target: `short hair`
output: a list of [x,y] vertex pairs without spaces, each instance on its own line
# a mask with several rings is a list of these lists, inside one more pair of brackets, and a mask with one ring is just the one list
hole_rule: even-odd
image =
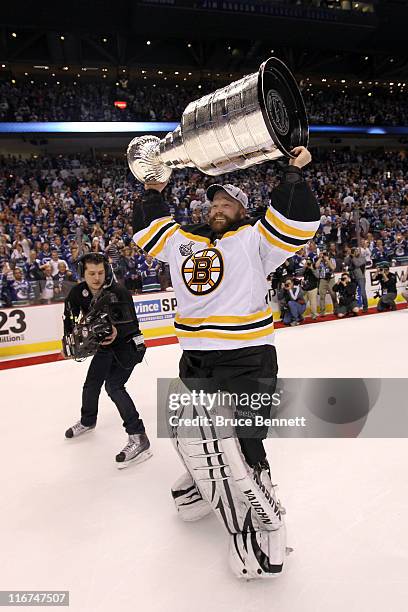
[[105,266],[105,272],[106,270],[107,259],[106,258],[103,254],[99,253],[89,253],[85,255],[84,255],[82,259],[83,265],[83,270],[85,271],[87,262],[88,263],[97,265],[102,264]]

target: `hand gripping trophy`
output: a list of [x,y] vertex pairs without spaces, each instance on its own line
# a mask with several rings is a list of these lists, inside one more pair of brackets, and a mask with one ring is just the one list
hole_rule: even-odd
[[[268,289],[266,277],[312,238],[319,226],[320,212],[315,198],[301,175],[301,168],[312,160],[308,149],[308,126],[303,100],[293,76],[280,60],[270,57],[255,73],[190,103],[183,113],[180,125],[162,139],[148,135],[134,138],[128,146],[128,159],[132,174],[147,187],[141,203],[135,203],[133,213],[134,241],[150,255],[169,263],[178,310],[173,324],[182,350],[178,379],[171,383],[168,398],[188,395],[192,400],[175,411],[168,402],[160,415],[168,422],[171,437],[186,471],[172,487],[172,494],[181,520],[194,521],[213,511],[230,535],[229,562],[233,573],[240,578],[270,578],[280,574],[287,550],[283,508],[277,500],[263,443],[268,431],[267,419],[271,416],[271,402],[256,408],[252,400],[262,393],[271,399],[276,389],[277,367],[272,310],[264,301]],[[263,219],[247,218],[248,197],[238,186],[211,184],[206,193],[211,205],[207,223],[180,226],[171,216],[162,195],[173,169],[191,167],[212,176],[244,169],[282,157],[290,158],[281,183],[271,194],[271,203]],[[194,403],[195,393],[204,391],[219,398],[209,413],[208,405]],[[181,423],[181,417],[200,417],[202,425],[193,431]],[[223,405],[217,391],[230,393],[234,398],[232,405]],[[238,416],[237,424],[219,425],[219,417]],[[244,402],[244,396],[251,397],[251,403]]]

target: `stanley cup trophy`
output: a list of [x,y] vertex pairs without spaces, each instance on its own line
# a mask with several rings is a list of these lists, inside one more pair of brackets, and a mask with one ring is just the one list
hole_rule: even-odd
[[223,88],[190,103],[183,112],[180,125],[162,139],[151,135],[136,137],[130,142],[127,152],[129,166],[135,177],[143,183],[168,181],[173,168],[194,167],[207,174],[213,176],[247,168],[257,164],[283,157],[294,157],[290,152],[295,146],[308,146],[308,125],[305,107],[299,88],[291,72],[279,59],[271,57],[261,65],[258,72],[249,75]]

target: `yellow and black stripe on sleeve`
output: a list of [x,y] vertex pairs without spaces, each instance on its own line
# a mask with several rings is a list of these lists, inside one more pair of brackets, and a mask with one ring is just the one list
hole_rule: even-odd
[[136,232],[133,238],[138,246],[154,257],[158,257],[165,247],[168,240],[177,230],[181,226],[170,217],[163,218],[154,220],[148,227]]
[[287,218],[270,206],[264,218],[257,223],[257,227],[262,236],[270,245],[281,249],[291,254],[293,254],[301,249],[307,242],[313,238],[319,226],[320,221],[295,221]]

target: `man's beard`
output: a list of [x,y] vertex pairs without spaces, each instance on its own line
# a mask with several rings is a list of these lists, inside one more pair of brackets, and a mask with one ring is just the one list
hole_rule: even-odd
[[217,234],[223,234],[227,232],[231,227],[241,220],[241,218],[238,214],[233,218],[229,218],[222,214],[218,213],[213,218],[209,219],[209,224],[212,230]]

